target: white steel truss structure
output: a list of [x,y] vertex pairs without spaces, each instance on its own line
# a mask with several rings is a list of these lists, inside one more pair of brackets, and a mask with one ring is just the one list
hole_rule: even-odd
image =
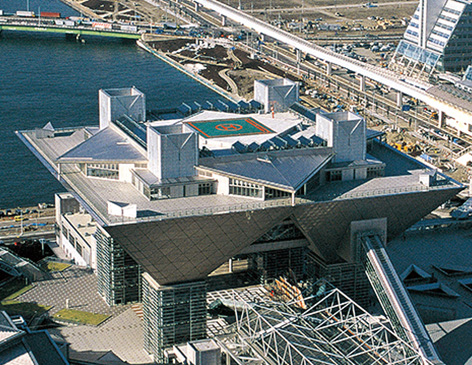
[[227,329],[227,334],[219,336],[215,339],[227,357],[227,363],[285,365],[332,364],[426,364],[420,354],[388,328],[389,321],[382,316],[382,320],[369,314],[338,289],[333,289],[306,310],[302,311],[289,304],[269,301],[254,303],[247,302],[234,292],[234,300],[239,304],[235,324]]

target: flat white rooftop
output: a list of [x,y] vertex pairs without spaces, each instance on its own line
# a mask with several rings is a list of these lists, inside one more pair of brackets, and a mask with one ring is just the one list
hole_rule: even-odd
[[[237,196],[215,195],[209,195],[150,201],[129,183],[93,178],[88,178],[81,173],[76,165],[72,164],[62,165],[61,179],[85,205],[89,205],[91,211],[96,212],[94,218],[106,225],[121,224],[127,222],[150,220],[157,220],[194,215],[207,215],[225,212],[242,211],[280,206],[292,205],[291,199],[278,199],[263,201]],[[424,167],[386,147],[378,145],[375,157],[387,162],[387,177],[330,184],[322,186],[307,197],[296,198],[296,204],[317,201],[324,201],[363,198],[367,196],[375,196],[396,194],[404,192],[425,191],[432,189],[448,189],[460,186],[451,181],[445,186],[429,188],[419,183],[419,175]],[[23,131],[18,133],[28,146],[45,164],[52,172],[58,173],[57,157],[84,141],[84,133],[83,128],[73,128],[63,131],[57,137],[37,139],[34,131]],[[107,201],[137,205],[138,217],[135,219],[112,216],[108,214]]]
[[94,222],[92,217],[90,214],[84,213],[78,212],[80,213],[68,214],[65,215],[66,219],[70,222],[85,240],[91,247],[93,244],[92,240],[92,236],[96,231],[96,222]]

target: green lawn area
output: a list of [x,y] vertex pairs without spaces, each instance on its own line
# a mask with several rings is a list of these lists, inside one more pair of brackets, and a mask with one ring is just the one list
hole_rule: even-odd
[[5,300],[0,303],[0,309],[5,311],[11,315],[20,315],[27,318],[32,316],[36,314],[42,314],[52,308],[52,306],[47,306],[34,303],[25,302],[21,302],[12,300],[6,301]]
[[72,309],[62,309],[55,314],[53,317],[59,320],[63,320],[69,322],[91,325],[97,326],[111,316],[107,315],[81,311]]
[[65,270],[71,266],[70,264],[63,263],[51,261],[50,260],[44,268],[46,271],[53,272],[60,272]]
[[20,278],[11,281],[0,287],[0,301],[11,300],[15,299],[22,294],[29,290],[34,286],[30,285],[25,285],[25,281],[24,278]]

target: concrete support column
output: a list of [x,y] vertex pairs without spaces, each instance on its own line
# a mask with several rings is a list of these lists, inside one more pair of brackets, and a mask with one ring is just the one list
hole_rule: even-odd
[[296,55],[297,63],[301,62],[302,57],[302,53],[298,48],[296,51]]
[[401,108],[403,104],[403,96],[402,92],[398,91],[396,97],[396,103],[398,108]]
[[333,75],[332,74],[332,64],[329,62],[327,62],[326,65],[326,74],[329,76]]
[[224,28],[227,24],[227,17],[225,15],[221,15],[221,24]]
[[438,113],[438,127],[441,128],[444,126],[445,118],[445,113],[443,111],[439,110]]
[[231,273],[233,272],[233,260],[231,257],[228,262],[228,272]]
[[361,75],[360,78],[359,90],[362,92],[365,92],[366,86],[366,80],[365,76]]
[[199,12],[200,10],[200,4],[195,2],[195,6],[194,10],[195,12]]

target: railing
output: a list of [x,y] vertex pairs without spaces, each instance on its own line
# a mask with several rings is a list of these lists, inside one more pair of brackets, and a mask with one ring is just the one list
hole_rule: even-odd
[[[268,208],[288,206],[292,205],[291,199],[278,199],[273,201],[264,201],[258,202],[229,205],[211,206],[213,207],[188,209],[162,213],[161,214],[144,217],[131,218],[119,216],[120,217],[108,216],[108,220],[112,223],[123,223],[139,221],[151,221],[176,218],[191,216],[198,216],[222,213],[229,213],[256,210]],[[295,204],[300,203],[302,199],[296,199]],[[308,199],[303,201],[308,202]]]
[[[306,197],[297,197],[294,199],[286,198],[262,201],[247,202],[240,204],[209,206],[205,208],[194,208],[190,209],[174,210],[170,212],[159,212],[154,215],[134,218],[119,216],[112,216],[107,213],[106,202],[102,202],[98,196],[98,202],[81,193],[82,190],[77,185],[77,180],[73,178],[73,174],[81,174],[79,170],[71,165],[65,165],[60,173],[56,164],[46,154],[38,152],[39,150],[30,138],[26,138],[20,131],[18,134],[25,143],[43,162],[58,179],[72,190],[76,196],[91,214],[96,213],[92,216],[101,223],[105,225],[112,225],[139,222],[154,221],[191,216],[197,216],[246,211],[305,204],[311,204],[315,202],[331,201],[338,199],[344,200],[397,194],[402,193],[428,192],[434,190],[457,187],[451,180],[444,179],[443,184],[436,186],[426,186],[422,185],[418,182],[413,185],[398,187],[371,189],[366,189],[358,191],[344,191],[322,194],[315,192]],[[78,128],[63,128],[54,130],[58,132],[74,131]],[[101,209],[96,206],[101,204]]]
[[111,225],[125,223],[149,221],[154,221],[191,216],[209,215],[223,213],[230,213],[263,209],[307,204],[311,204],[315,202],[331,201],[338,198],[345,199],[351,199],[390,195],[401,193],[430,192],[428,191],[447,188],[451,188],[453,184],[426,187],[426,186],[418,184],[410,186],[394,188],[383,188],[379,189],[365,190],[358,192],[353,192],[326,194],[313,194],[308,198],[298,197],[293,200],[289,198],[278,199],[239,204],[227,205],[213,206],[205,208],[198,208],[186,209],[169,212],[164,212],[151,216],[131,218],[119,216],[111,216],[109,214],[107,219]]

